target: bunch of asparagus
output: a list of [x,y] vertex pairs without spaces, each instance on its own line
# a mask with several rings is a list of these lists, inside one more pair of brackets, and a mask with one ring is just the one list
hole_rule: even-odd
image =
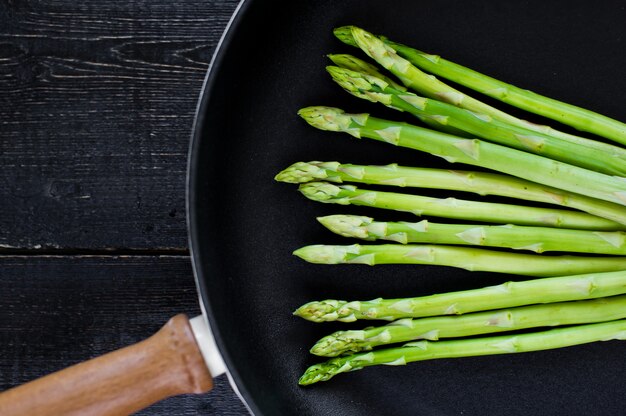
[[[333,80],[351,95],[410,114],[429,127],[377,118],[367,114],[351,114],[330,106],[301,108],[299,115],[314,128],[347,133],[356,138],[367,138],[436,155],[451,163],[461,163],[500,172],[463,171],[391,165],[375,166],[316,161],[295,163],[275,176],[278,181],[299,184],[299,191],[310,200],[326,203],[363,206],[424,216],[454,219],[463,223],[439,223],[424,219],[414,222],[388,222],[361,215],[333,215],[317,218],[324,227],[341,236],[369,241],[386,240],[394,244],[309,245],[293,253],[308,262],[326,264],[424,264],[539,277],[543,279],[507,283],[494,287],[413,298],[360,301],[329,300],[307,303],[296,310],[295,315],[314,322],[370,320],[393,321],[383,326],[336,332],[319,340],[310,351],[315,355],[334,358],[308,368],[299,383],[305,385],[327,380],[337,374],[379,364],[398,365],[421,360],[534,351],[626,337],[626,148],[626,124],[510,85],[464,67],[351,26],[336,29],[334,33],[344,43],[357,47],[391,74],[385,76],[378,67],[351,55],[328,55],[334,64],[326,68]],[[524,121],[480,101],[440,81],[433,74],[512,105],[617,142],[609,144]],[[459,191],[531,201],[545,206],[498,203],[377,190],[367,185]],[[513,331],[530,328],[541,328],[532,332],[468,338],[463,337]],[[540,255],[551,251],[581,253],[590,255]],[[399,347],[376,349],[395,343],[407,343]],[[515,253],[521,249],[534,254]]]

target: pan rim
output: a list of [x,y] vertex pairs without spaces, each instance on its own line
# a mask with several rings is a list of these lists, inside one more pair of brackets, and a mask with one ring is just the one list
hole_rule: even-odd
[[250,413],[256,415],[262,414],[252,396],[245,387],[236,367],[225,346],[214,315],[211,303],[208,298],[208,289],[204,275],[201,258],[198,251],[200,237],[196,221],[197,209],[196,195],[194,191],[198,179],[196,174],[200,160],[198,148],[202,139],[202,135],[205,125],[205,115],[217,70],[232,38],[233,33],[235,32],[247,10],[251,0],[240,0],[223,32],[210,61],[199,95],[192,125],[190,144],[188,148],[186,180],[186,224],[188,232],[188,242],[193,274],[203,318],[214,338],[220,354],[225,364],[225,372],[234,391]]

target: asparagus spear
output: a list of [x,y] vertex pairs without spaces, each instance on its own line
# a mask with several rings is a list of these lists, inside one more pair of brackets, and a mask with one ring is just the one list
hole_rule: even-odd
[[626,206],[626,180],[592,171],[507,147],[474,139],[465,139],[404,123],[390,121],[373,117],[368,114],[348,114],[338,108],[324,107],[307,107],[299,111],[299,115],[312,126],[324,130],[348,133],[358,138],[365,137],[399,146],[406,147],[440,156],[451,162],[465,163],[495,170],[532,181]]
[[550,276],[626,270],[626,257],[546,256],[504,252],[475,248],[438,245],[401,245],[397,244],[367,245],[354,244],[349,246],[335,245],[316,245],[306,246],[296,250],[293,254],[310,263],[323,264],[363,264],[368,265],[399,264],[438,265],[462,268],[471,271],[482,271],[515,274],[530,276]]
[[[403,84],[416,91],[431,98],[442,100],[478,113],[489,115],[497,119],[513,124],[579,143],[584,143],[601,149],[606,147],[605,143],[596,142],[577,136],[561,132],[546,126],[539,125],[522,120],[475,99],[444,83],[432,76],[421,71],[408,60],[397,54],[393,43],[386,43],[372,35],[372,34],[354,26],[348,26],[335,29],[334,34],[343,42],[361,49],[372,58],[399,78]],[[603,122],[593,127],[599,129],[596,133],[602,136],[612,138],[624,144],[624,128],[622,123],[613,120],[608,122],[611,133],[602,133]],[[508,89],[497,88],[491,92],[497,99],[499,95],[507,95]]]
[[626,320],[615,321],[574,326],[524,334],[515,334],[492,337],[431,342],[425,340],[408,343],[401,347],[380,350],[334,358],[322,363],[314,365],[308,368],[299,380],[299,385],[308,385],[321,381],[325,381],[340,373],[358,370],[368,366],[379,365],[404,365],[410,362],[446,358],[453,358],[527,352],[553,349],[601,341],[626,339]]
[[385,43],[393,48],[401,56],[409,61],[418,68],[449,80],[521,109],[555,120],[583,131],[589,132],[615,141],[622,144],[626,144],[626,124],[589,110],[553,99],[506,83],[444,59],[439,56],[425,53],[398,43],[383,39]]
[[395,241],[402,244],[419,243],[473,245],[508,248],[519,250],[529,250],[538,253],[553,251],[622,255],[626,255],[626,232],[605,232],[537,227],[530,227],[510,225],[493,226],[460,224],[439,224],[423,220],[417,223],[403,222],[379,222],[370,217],[351,215],[332,215],[317,218],[320,223],[333,232],[346,237],[358,238],[370,241],[381,240]]
[[[396,90],[401,91],[406,91],[406,88],[400,85],[390,78],[380,73],[377,67],[351,55],[345,54],[330,54],[328,56],[331,60],[338,67],[353,71],[370,75],[382,80]],[[464,131],[442,123],[433,118],[416,115],[419,119],[430,127],[437,130],[463,137],[472,137]]]
[[[471,192],[483,195],[495,195],[553,204],[578,209],[626,225],[626,210],[623,206],[527,181],[509,176],[491,173],[425,168],[404,167],[393,164],[382,166],[373,166],[346,164],[335,162],[297,162],[276,175],[275,180],[291,183],[303,183],[316,180],[325,180],[339,183],[350,182],[407,187],[429,188]],[[624,229],[623,225],[615,224],[610,230]]]
[[372,327],[361,330],[338,331],[319,340],[311,349],[311,353],[320,356],[333,357],[350,353],[369,351],[378,346],[405,342],[420,339],[435,340],[509,331],[531,328],[603,322],[626,318],[626,296],[616,296],[616,297],[528,306],[462,315],[413,319],[407,318],[396,321],[384,326]]
[[408,112],[422,120],[427,120],[452,127],[490,141],[537,154],[577,166],[612,175],[626,176],[626,149],[614,147],[613,154],[581,144],[571,142],[497,120],[487,115],[480,115],[465,109],[447,103],[421,97],[411,93],[393,88],[388,82],[375,76],[330,65],[327,70],[338,84],[352,95],[374,102],[379,102],[389,107]]
[[393,80],[393,79],[382,74],[377,67],[354,56],[347,54],[329,54],[328,57],[333,63],[339,67],[350,70],[370,75],[382,80],[393,88],[400,91],[406,91],[407,89]]
[[331,203],[345,205],[349,204],[407,212],[420,216],[427,215],[439,217],[505,224],[512,223],[524,225],[547,226],[552,227],[596,230],[613,229],[617,225],[609,220],[580,212],[556,209],[464,200],[453,198],[442,199],[416,195],[360,189],[352,185],[339,185],[323,182],[310,182],[300,185],[299,190],[303,195],[312,200],[324,203]]
[[526,305],[590,299],[626,294],[626,270],[616,272],[598,273],[538,279],[517,282],[511,281],[496,286],[410,298],[390,299],[376,299],[368,301],[347,301],[331,299],[306,303],[295,311],[294,315],[313,322],[327,322],[331,321],[352,322],[359,319],[392,321],[397,319],[459,314],[496,309],[509,308]]

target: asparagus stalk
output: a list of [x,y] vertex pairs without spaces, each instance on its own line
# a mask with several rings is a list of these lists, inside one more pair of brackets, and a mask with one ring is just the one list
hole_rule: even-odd
[[[574,142],[587,144],[602,149],[608,149],[604,143],[596,142],[577,136],[558,131],[547,126],[539,125],[522,120],[475,99],[423,72],[415,66],[408,60],[409,56],[399,56],[394,48],[398,44],[386,43],[367,32],[354,26],[348,26],[335,29],[335,36],[345,43],[359,48],[400,79],[403,84],[416,91],[430,98],[438,99],[482,114],[486,114],[503,121]],[[598,125],[594,125],[594,133],[610,138],[624,144],[624,137],[623,123],[606,118],[611,121],[604,120]],[[510,89],[495,88],[491,92],[492,97],[498,98],[509,93]],[[610,133],[603,133],[603,127],[607,127]],[[529,103],[530,108],[535,104]]]
[[396,321],[384,326],[372,327],[361,330],[338,331],[319,340],[310,350],[313,355],[331,357],[364,351],[369,351],[378,346],[423,339],[436,341],[442,338],[454,338],[532,328],[603,322],[626,318],[626,295],[608,298],[527,306],[516,308],[474,313],[465,315],[413,319],[407,318]]
[[318,221],[331,231],[345,237],[358,238],[370,241],[381,240],[395,241],[402,244],[415,243],[470,245],[509,248],[517,250],[528,250],[538,253],[553,251],[621,255],[626,255],[626,232],[605,232],[537,227],[530,227],[510,225],[493,226],[460,224],[439,224],[423,220],[417,223],[403,222],[379,222],[370,217],[351,215],[332,215],[318,218]]
[[626,210],[623,206],[527,181],[509,176],[491,173],[425,168],[404,167],[393,164],[382,166],[343,164],[336,162],[317,162],[297,162],[276,175],[275,180],[291,183],[303,183],[316,180],[323,180],[340,183],[349,182],[407,187],[429,188],[471,192],[483,195],[496,195],[563,206],[573,208],[620,223],[608,228],[613,230],[624,229],[622,224],[626,224]]
[[473,271],[481,271],[545,277],[550,276],[617,271],[626,269],[626,257],[546,256],[505,252],[475,248],[438,245],[401,245],[397,244],[367,245],[354,244],[349,246],[335,245],[314,245],[302,247],[292,253],[308,262],[319,264],[363,264],[372,266],[386,264],[437,265],[455,267]]
[[614,146],[614,151],[610,153],[581,144],[571,142],[497,120],[487,115],[480,115],[444,102],[420,97],[412,93],[393,88],[388,82],[375,76],[330,65],[327,70],[338,84],[352,95],[374,102],[379,102],[389,107],[408,112],[422,120],[429,120],[435,123],[443,124],[493,142],[537,154],[574,165],[611,175],[626,176],[626,150]]
[[525,225],[594,230],[614,229],[617,223],[581,212],[558,209],[473,201],[450,198],[441,199],[417,195],[377,191],[366,189],[360,189],[352,185],[339,185],[323,182],[310,182],[300,185],[299,190],[303,195],[312,200],[324,203],[365,206],[412,213],[419,216],[426,215],[439,217],[505,224],[511,223]]
[[341,68],[366,74],[382,80],[393,88],[400,91],[406,91],[407,89],[393,80],[393,79],[382,74],[377,67],[367,62],[348,54],[329,54],[328,57],[334,64]]
[[600,341],[617,340],[626,340],[626,320],[615,321],[574,326],[524,334],[515,334],[492,337],[482,337],[471,339],[451,340],[431,342],[425,340],[408,343],[401,347],[380,350],[334,358],[322,363],[314,365],[308,368],[299,380],[299,385],[308,385],[321,381],[325,381],[340,373],[359,370],[365,367],[376,365],[403,365],[412,362],[434,359],[453,358],[527,352],[560,348]]
[[[380,73],[378,68],[362,60],[351,55],[343,54],[330,54],[328,56],[337,67],[369,75],[382,80],[394,89],[398,91],[406,91],[407,89],[394,81],[394,80]],[[416,114],[419,119],[430,127],[437,130],[464,137],[471,137],[465,131],[446,125],[435,119],[428,117],[423,117]]]
[[313,322],[327,322],[331,321],[352,322],[360,319],[369,320],[386,320],[390,321],[406,318],[415,318],[442,315],[458,315],[473,312],[516,307],[525,305],[560,302],[590,299],[626,294],[626,270],[616,272],[598,273],[538,279],[517,282],[511,281],[496,286],[410,298],[390,299],[380,298],[368,301],[347,301],[331,299],[306,303],[295,310],[294,315]]
[[464,139],[406,123],[390,121],[373,117],[368,114],[348,114],[339,109],[328,107],[307,107],[299,111],[299,115],[312,126],[324,130],[348,133],[358,138],[365,137],[396,145],[426,152],[442,157],[449,161],[485,167],[532,181],[626,206],[626,180],[592,171],[507,147],[475,139]]
[[383,39],[384,43],[391,47],[402,57],[406,59],[418,68],[459,84],[491,97],[529,112],[543,116],[573,127],[579,130],[595,134],[615,141],[622,144],[626,144],[626,124],[589,110],[553,99],[512,85],[498,80],[468,68],[444,59],[439,56],[428,54],[398,43]]

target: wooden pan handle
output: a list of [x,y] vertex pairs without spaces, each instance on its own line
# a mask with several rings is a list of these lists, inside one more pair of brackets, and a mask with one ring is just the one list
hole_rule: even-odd
[[177,315],[171,319],[154,335],[139,343],[73,366],[7,391],[0,394],[0,416],[84,415],[127,415],[173,395],[206,392],[212,388],[212,379],[197,344],[188,319],[185,315]]

